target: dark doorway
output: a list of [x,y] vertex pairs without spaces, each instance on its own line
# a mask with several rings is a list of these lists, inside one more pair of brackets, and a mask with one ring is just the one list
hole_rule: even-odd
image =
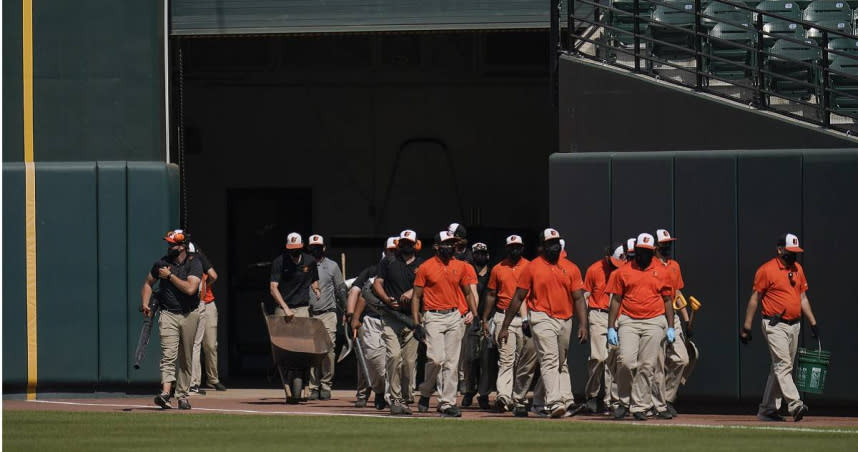
[[231,376],[262,376],[271,366],[270,344],[259,308],[260,301],[264,301],[270,310],[272,302],[268,291],[271,262],[283,248],[288,233],[296,231],[306,238],[312,228],[312,190],[304,187],[288,188],[269,188],[231,189],[227,191],[229,293],[230,302],[226,319],[229,333],[229,371]]

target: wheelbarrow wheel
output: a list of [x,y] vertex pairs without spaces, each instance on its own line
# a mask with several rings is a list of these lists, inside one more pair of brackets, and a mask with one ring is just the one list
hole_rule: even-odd
[[293,400],[297,403],[301,398],[303,387],[303,379],[299,376],[294,376],[291,381],[291,391]]

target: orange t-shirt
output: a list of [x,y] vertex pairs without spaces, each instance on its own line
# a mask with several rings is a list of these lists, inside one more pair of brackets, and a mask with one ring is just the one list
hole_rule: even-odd
[[554,318],[567,319],[573,317],[573,303],[572,292],[583,289],[584,285],[580,272],[575,264],[567,260],[565,265],[561,258],[555,266],[540,256],[529,263],[521,273],[518,282],[518,288],[531,291],[528,301],[528,309],[543,312]]
[[647,268],[642,270],[634,261],[612,273],[606,288],[606,292],[622,297],[620,315],[624,314],[635,319],[649,319],[665,314],[665,309],[663,296],[669,296],[673,288],[664,283],[660,274],[664,272],[663,265],[654,258]]
[[659,272],[663,282],[667,285],[671,286],[671,292],[669,296],[673,299],[676,295],[676,291],[684,289],[684,282],[682,276],[680,267],[677,261],[669,258],[667,262],[663,262],[657,258],[652,259],[662,265],[664,271]]
[[507,310],[517,288],[518,280],[522,271],[529,263],[527,259],[521,258],[514,264],[507,258],[492,268],[487,288],[497,292],[496,304],[496,308],[500,310]]
[[414,286],[423,288],[423,310],[442,310],[456,308],[463,314],[469,311],[462,287],[477,283],[476,273],[471,265],[466,262],[452,259],[446,264],[436,255],[419,266],[415,275]]
[[[761,266],[757,271],[754,279],[753,290],[761,294],[762,302],[762,315],[767,316],[774,316],[783,313],[783,319],[790,321],[801,317],[801,294],[807,290],[808,286],[805,274],[801,265],[797,262],[791,267],[787,267],[776,257]],[[794,274],[790,283],[789,273]]]
[[608,309],[610,304],[610,296],[605,291],[608,279],[613,273],[615,269],[612,265],[606,263],[604,259],[600,260],[592,264],[587,270],[585,274],[584,283],[585,290],[591,293],[588,302],[588,306],[593,309]]
[[215,300],[211,286],[207,283],[208,275],[204,272],[202,280],[203,289],[201,290],[202,294],[202,301],[206,303],[210,303]]

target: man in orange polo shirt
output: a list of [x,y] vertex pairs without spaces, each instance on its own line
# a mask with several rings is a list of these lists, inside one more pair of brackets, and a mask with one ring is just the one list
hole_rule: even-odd
[[416,336],[425,335],[427,364],[424,380],[420,387],[421,396],[417,406],[420,412],[428,412],[429,400],[437,385],[439,396],[438,410],[443,417],[461,417],[461,412],[456,405],[459,361],[465,325],[470,325],[476,317],[477,302],[475,298],[477,279],[473,267],[466,262],[454,259],[455,245],[458,240],[451,231],[438,232],[435,239],[436,256],[421,264],[416,273],[413,292],[412,311],[414,323],[420,325],[422,307],[422,329],[415,332]]
[[[585,387],[585,392],[587,408],[591,413],[600,413],[618,399],[611,366],[606,365],[610,357],[616,360],[616,349],[609,352],[607,341],[608,316],[610,304],[610,297],[605,291],[606,284],[611,274],[618,268],[625,264],[625,249],[623,244],[618,243],[613,247],[606,247],[604,257],[591,265],[586,271],[584,281],[585,292],[589,293],[588,300],[588,311],[590,347],[590,356],[588,362],[588,377]],[[604,407],[600,407],[597,398],[604,380]]]
[[[673,418],[665,405],[652,397],[651,383],[655,369],[663,365],[665,337],[668,343],[673,343],[675,336],[672,301],[669,297],[672,288],[664,283],[659,274],[664,271],[653,259],[655,244],[653,236],[647,233],[641,233],[636,240],[634,260],[613,273],[605,290],[611,295],[611,301],[607,333],[608,343],[619,347],[619,363],[616,376],[618,385],[619,404],[614,410],[614,419],[623,419],[630,411],[636,420],[647,420],[646,414],[652,402],[656,403],[655,409],[659,418],[669,419]],[[618,324],[618,330],[613,327]]]
[[[498,345],[498,374],[496,383],[497,391],[496,407],[500,412],[512,410],[517,417],[527,417],[526,396],[531,384],[536,363],[536,353],[533,341],[529,336],[529,328],[527,317],[527,305],[523,302],[509,327],[508,340]],[[488,291],[482,315],[484,333],[489,336],[491,331],[489,318],[494,310],[495,340],[502,327],[506,312],[517,288],[518,280],[523,270],[530,262],[521,255],[524,248],[522,238],[516,234],[506,238],[506,258],[492,269],[487,287]],[[526,334],[523,325],[528,329]]]
[[796,422],[801,420],[808,411],[808,407],[802,402],[792,377],[793,364],[798,345],[802,315],[806,317],[810,325],[813,337],[818,339],[818,329],[816,320],[806,293],[808,286],[803,267],[796,261],[798,253],[803,253],[796,235],[787,233],[781,236],[777,242],[777,256],[764,264],[757,270],[740,337],[743,343],[750,341],[752,324],[758,303],[762,302],[762,329],[767,341],[772,363],[762,402],[759,407],[757,418],[766,421],[784,421],[778,414],[782,398],[787,402],[789,411]]
[[530,315],[530,323],[540,365],[545,393],[544,414],[556,417],[575,413],[574,400],[571,389],[571,380],[567,364],[567,353],[572,327],[573,306],[579,318],[578,338],[581,343],[585,343],[588,337],[586,303],[583,296],[583,282],[580,272],[574,264],[561,262],[560,234],[554,229],[548,228],[542,232],[541,255],[525,267],[519,278],[517,288],[508,308],[498,338],[499,343],[507,342],[509,334],[509,328],[525,297]]

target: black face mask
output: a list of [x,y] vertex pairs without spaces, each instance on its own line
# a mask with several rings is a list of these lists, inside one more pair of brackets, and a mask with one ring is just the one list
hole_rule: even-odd
[[438,255],[443,259],[450,259],[454,254],[454,248],[451,246],[439,246],[438,251]]
[[517,262],[521,257],[523,253],[523,248],[518,246],[507,249],[509,250],[507,254],[510,260],[514,261],[512,262]]
[[661,246],[663,247],[659,247],[659,252],[660,256],[666,258],[670,258],[672,253],[672,247],[670,246]]
[[478,253],[473,256],[474,263],[478,266],[482,267],[483,266],[487,265],[488,261],[489,261],[489,257],[487,254],[483,253]]
[[310,253],[314,258],[319,259],[324,255],[324,250],[322,247],[318,246],[314,246],[310,248]]
[[559,243],[555,242],[544,247],[544,251],[545,257],[549,262],[556,263],[559,258],[561,251],[561,247]]
[[179,248],[175,248],[171,247],[167,249],[167,256],[172,259],[174,259],[180,255],[182,250]]
[[794,265],[797,259],[797,255],[794,253],[789,252],[785,252],[781,255],[784,261],[787,266],[791,266]]
[[289,252],[288,253],[291,257],[295,258],[301,255],[301,249],[291,249],[287,251]]
[[634,259],[639,268],[644,269],[648,267],[651,263],[653,256],[653,251],[645,249],[638,249],[635,254]]
[[413,255],[415,252],[414,246],[411,242],[407,242],[399,245],[399,251],[402,255],[409,256]]

